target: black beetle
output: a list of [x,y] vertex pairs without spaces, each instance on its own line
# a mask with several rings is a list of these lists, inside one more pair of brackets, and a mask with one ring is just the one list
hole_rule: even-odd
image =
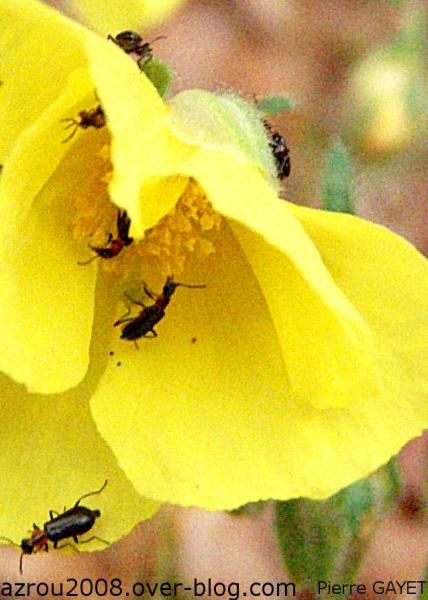
[[112,41],[122,49],[127,54],[134,54],[137,58],[137,63],[140,71],[143,71],[146,64],[152,60],[153,56],[153,51],[151,47],[152,43],[160,39],[164,39],[164,36],[160,36],[149,42],[143,42],[143,38],[137,32],[131,31],[123,31],[115,36],[115,37],[110,34],[108,35],[107,39]]
[[282,180],[290,175],[291,167],[290,154],[284,137],[272,128],[269,122],[265,119],[262,120],[269,137],[269,144],[275,163],[278,178]]
[[115,257],[121,252],[124,247],[128,246],[133,242],[133,238],[129,236],[129,230],[131,225],[131,221],[128,216],[126,211],[118,210],[117,219],[117,229],[118,233],[115,239],[110,232],[105,247],[100,247],[89,245],[89,246],[96,254],[86,261],[77,263],[82,266],[83,266],[88,264],[98,257],[108,259]]
[[[158,337],[154,327],[165,315],[165,310],[169,303],[177,287],[180,286],[191,288],[206,288],[204,284],[193,285],[176,282],[175,283],[172,276],[168,276],[165,283],[161,294],[157,296],[150,291],[144,283],[143,285],[145,293],[154,301],[154,305],[146,306],[141,302],[134,300],[127,295],[128,300],[142,307],[140,314],[135,317],[127,317],[130,313],[130,307],[126,314],[114,323],[115,327],[124,323],[128,323],[122,328],[121,339],[126,339],[134,342],[138,349],[138,345],[136,340],[142,337]],[[152,336],[147,335],[152,332]]]
[[69,118],[61,119],[61,122],[68,122],[68,124],[65,128],[66,130],[74,126],[74,128],[71,133],[62,143],[66,143],[72,138],[73,138],[79,128],[86,129],[92,127],[96,129],[100,129],[106,125],[106,116],[100,104],[92,109],[80,111],[77,119],[73,118]]
[[[23,573],[22,566],[23,556],[26,554],[32,554],[42,549],[48,551],[48,542],[52,542],[55,549],[57,548],[58,542],[64,539],[71,538],[78,544],[77,536],[88,532],[94,525],[96,518],[100,517],[101,513],[98,509],[93,510],[79,505],[80,501],[87,497],[101,493],[107,485],[108,480],[106,480],[101,488],[95,492],[91,492],[80,497],[72,508],[54,516],[54,511],[49,511],[50,520],[44,524],[42,529],[34,523],[30,538],[26,538],[22,539],[21,544],[17,544],[8,538],[3,537],[1,538],[16,546],[20,547],[22,551],[20,558],[19,569],[21,575]],[[96,536],[90,538],[80,543],[86,543],[96,539],[108,545],[108,542]],[[72,544],[66,544],[62,547],[69,545],[76,549]]]

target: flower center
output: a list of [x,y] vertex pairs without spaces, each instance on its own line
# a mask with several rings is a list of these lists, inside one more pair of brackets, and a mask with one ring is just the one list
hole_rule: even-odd
[[195,181],[190,179],[173,209],[168,213],[153,227],[147,230],[141,240],[132,238],[132,223],[126,227],[128,217],[124,209],[116,206],[110,202],[107,187],[112,175],[112,166],[110,160],[110,147],[106,145],[94,156],[89,178],[84,189],[74,195],[72,201],[72,230],[74,238],[79,241],[85,240],[89,244],[87,257],[82,257],[82,264],[89,262],[91,258],[98,260],[101,268],[122,279],[144,279],[148,272],[156,273],[161,280],[170,275],[178,275],[183,272],[191,255],[200,261],[215,251],[211,233],[220,229],[222,217],[216,213],[200,187]]

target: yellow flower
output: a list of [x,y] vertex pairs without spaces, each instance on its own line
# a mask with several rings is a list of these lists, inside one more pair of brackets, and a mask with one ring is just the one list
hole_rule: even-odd
[[[0,158],[4,165],[0,188],[1,257],[0,322],[4,343],[0,366],[13,381],[4,376],[3,431],[7,432],[0,471],[16,476],[14,486],[0,491],[0,533],[16,538],[34,503],[17,486],[34,479],[35,505],[40,513],[98,487],[107,476],[112,482],[94,502],[103,511],[95,533],[112,541],[156,507],[141,497],[214,509],[230,509],[253,500],[301,496],[323,498],[381,465],[410,438],[420,433],[427,420],[427,264],[407,242],[383,228],[353,217],[297,207],[278,199],[268,169],[240,136],[252,118],[236,102],[194,92],[183,93],[166,105],[136,65],[118,47],[32,2],[25,2],[25,12],[9,0],[0,7],[0,15],[15,23],[19,45],[1,47],[2,66]],[[156,339],[139,339],[139,351],[112,326],[126,311],[123,293],[143,301],[142,280],[159,295],[168,274],[183,283],[207,285],[204,289],[178,288],[158,326]],[[94,255],[86,245],[102,246],[107,232],[116,235],[117,206],[128,212],[134,241],[111,260],[98,258],[85,268],[76,264]],[[61,121],[97,105],[94,89],[107,117],[107,128],[81,130],[65,145]],[[229,120],[235,110],[236,126]]]

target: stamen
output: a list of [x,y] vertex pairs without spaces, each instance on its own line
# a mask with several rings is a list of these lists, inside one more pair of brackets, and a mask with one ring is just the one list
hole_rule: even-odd
[[117,210],[113,204],[108,201],[108,186],[112,172],[112,166],[110,160],[110,149],[108,145],[104,145],[98,153],[93,156],[93,168],[86,175],[84,185],[75,191],[71,199],[70,213],[72,217],[71,225],[73,237],[79,241],[83,240],[93,245],[103,244],[109,232],[114,230]]
[[184,271],[187,261],[194,252],[199,260],[203,260],[215,251],[214,243],[209,239],[209,232],[219,230],[222,222],[221,216],[215,212],[202,190],[195,181],[190,180],[176,205],[156,226],[146,232],[144,239],[132,249],[140,258],[142,265],[149,263],[151,268],[164,277],[172,273],[177,276]]
[[[216,213],[198,184],[193,180],[189,180],[185,190],[173,209],[158,222],[156,226],[146,231],[143,240],[135,239],[112,258],[96,257],[100,268],[124,280],[143,279],[148,270],[157,273],[162,280],[171,273],[178,275],[183,272],[191,255],[202,261],[216,250],[209,233],[220,230],[222,218]],[[71,207],[73,236],[76,240],[83,241],[95,247],[107,247],[109,233],[113,239],[117,237],[117,222],[118,208],[108,200],[108,184],[112,175],[109,146],[105,144],[94,158],[94,166],[83,190],[77,191],[73,198]],[[88,247],[87,258],[91,258],[92,249]],[[87,259],[83,255],[82,262]],[[132,223],[130,233],[132,237]]]

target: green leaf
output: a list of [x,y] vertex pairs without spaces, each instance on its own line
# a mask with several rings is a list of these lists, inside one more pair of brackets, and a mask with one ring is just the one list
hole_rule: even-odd
[[377,471],[370,479],[374,495],[375,504],[374,509],[377,515],[381,516],[390,508],[391,504],[399,498],[404,486],[404,482],[397,457],[392,457],[388,463]]
[[346,148],[342,142],[338,141],[327,154],[324,170],[321,180],[322,194],[322,205],[324,210],[354,214],[354,204],[352,194],[352,175],[351,158]]
[[156,88],[160,96],[164,98],[168,92],[171,78],[170,72],[166,64],[156,58],[152,58],[151,60],[144,65],[143,71],[153,84]]
[[[361,562],[376,527],[376,523],[398,496],[400,488],[395,459],[366,479],[362,480],[344,489],[325,501],[316,501],[305,499],[299,499],[277,503],[277,530],[284,560],[292,579],[299,585],[319,593],[318,581],[332,581],[336,583],[349,584],[356,580]],[[342,595],[335,594],[336,599],[350,594],[345,591]]]
[[293,580],[302,586],[313,588],[316,582],[324,579],[324,574],[329,572],[329,565],[332,559],[327,538],[327,524],[322,522],[321,503],[304,499],[298,499],[277,503],[277,527],[280,544],[287,568]]
[[268,115],[274,115],[282,112],[287,111],[293,108],[293,104],[290,100],[283,96],[266,96],[261,100],[257,102],[257,106],[260,111]]

